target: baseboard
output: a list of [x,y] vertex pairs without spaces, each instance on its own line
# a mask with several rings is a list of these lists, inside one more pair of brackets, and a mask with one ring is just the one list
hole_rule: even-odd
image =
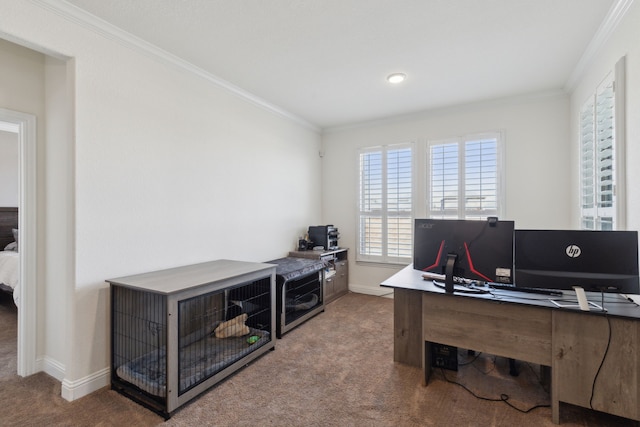
[[68,401],[72,401],[87,395],[95,391],[108,385],[110,381],[110,369],[106,368],[93,374],[78,380],[72,381],[65,379],[66,367],[56,360],[46,356],[36,360],[36,364],[37,372],[44,372],[62,383],[61,392],[62,397]]
[[349,284],[349,290],[353,292],[358,293],[377,296],[384,297],[388,297],[393,298],[393,289],[389,288],[384,288],[379,286],[375,287],[353,284]]
[[66,379],[62,380],[62,389],[61,394],[64,399],[71,401],[78,399],[85,396],[110,384],[110,368],[106,368],[86,377],[74,381]]
[[36,372],[40,372],[42,371],[61,382],[63,381],[65,375],[66,369],[64,365],[56,360],[46,356],[36,360]]

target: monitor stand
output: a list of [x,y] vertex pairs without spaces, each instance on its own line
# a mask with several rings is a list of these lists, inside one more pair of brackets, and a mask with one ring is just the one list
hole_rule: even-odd
[[457,261],[457,254],[453,253],[447,253],[447,259],[445,269],[445,293],[454,293],[454,268]]

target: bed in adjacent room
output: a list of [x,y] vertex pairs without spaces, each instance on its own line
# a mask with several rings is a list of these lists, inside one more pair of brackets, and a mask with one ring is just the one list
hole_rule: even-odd
[[18,208],[12,207],[0,207],[0,291],[12,293],[16,302],[18,293],[15,291],[19,285],[19,268],[18,235]]

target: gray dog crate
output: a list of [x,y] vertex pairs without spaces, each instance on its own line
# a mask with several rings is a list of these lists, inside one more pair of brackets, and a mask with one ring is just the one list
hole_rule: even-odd
[[108,280],[111,288],[111,388],[168,418],[173,411],[275,346],[275,265],[224,260],[210,262]]

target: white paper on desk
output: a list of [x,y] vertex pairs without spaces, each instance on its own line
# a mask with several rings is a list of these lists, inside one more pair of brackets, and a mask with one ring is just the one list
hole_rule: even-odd
[[580,309],[584,311],[589,311],[589,305],[585,292],[583,288],[578,286],[574,286],[573,288],[574,288],[578,302]]

